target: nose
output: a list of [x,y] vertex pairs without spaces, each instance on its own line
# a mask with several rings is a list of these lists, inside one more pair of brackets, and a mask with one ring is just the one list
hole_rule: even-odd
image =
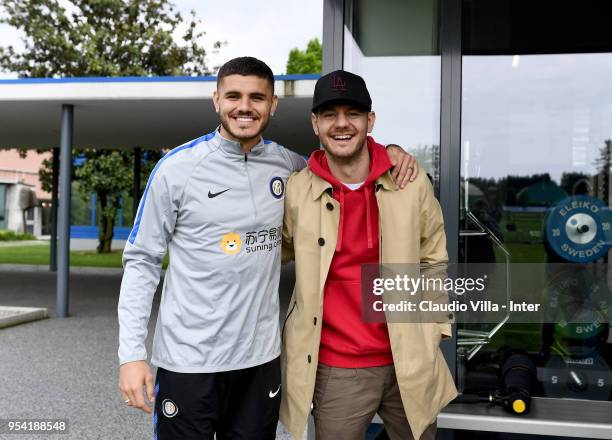
[[349,121],[347,115],[342,112],[339,112],[336,117],[335,122],[336,129],[337,128],[343,128],[348,126],[349,125]]
[[238,110],[242,112],[250,112],[251,110],[251,102],[248,96],[244,96],[246,97],[241,98],[238,104]]

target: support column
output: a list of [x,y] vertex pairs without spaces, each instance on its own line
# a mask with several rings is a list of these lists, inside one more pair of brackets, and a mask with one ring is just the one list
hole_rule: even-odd
[[69,268],[70,234],[70,212],[72,157],[74,105],[62,105],[61,133],[60,154],[60,189],[59,232],[57,276],[56,309],[56,313],[57,317],[67,317],[69,307]]
[[53,148],[52,157],[52,187],[51,191],[52,195],[51,208],[51,230],[50,253],[50,271],[55,272],[57,271],[57,240],[58,218],[58,189],[60,148]]
[[[440,37],[441,67],[440,168],[440,202],[444,216],[447,241],[447,250],[450,263],[457,263],[459,256],[458,249],[459,231],[460,177],[461,155],[461,98],[462,76],[462,61],[461,30],[462,4],[461,0],[446,0],[441,3],[441,22]],[[441,342],[441,349],[454,378],[457,379],[457,348],[456,343],[457,325],[453,324],[454,339]],[[448,276],[456,275],[451,268]]]
[[141,197],[141,169],[142,153],[140,148],[135,148],[134,151],[133,176],[134,187],[133,188],[133,218],[135,219],[136,217],[140,199]]

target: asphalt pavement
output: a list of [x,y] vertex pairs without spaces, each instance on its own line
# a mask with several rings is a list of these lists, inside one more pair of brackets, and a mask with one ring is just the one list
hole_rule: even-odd
[[[151,416],[125,406],[118,392],[118,362],[117,358],[118,328],[116,313],[121,276],[118,271],[91,271],[70,273],[70,318],[55,318],[55,274],[42,270],[14,270],[0,266],[0,306],[47,307],[49,318],[0,330],[0,418],[69,419],[69,433],[65,435],[0,435],[1,439],[74,439],[141,440],[153,438],[153,428]],[[281,282],[281,316],[284,316],[293,283],[292,268],[285,268]],[[154,301],[147,345],[149,354],[160,294],[159,288]],[[283,427],[279,425],[277,439],[290,439]]]

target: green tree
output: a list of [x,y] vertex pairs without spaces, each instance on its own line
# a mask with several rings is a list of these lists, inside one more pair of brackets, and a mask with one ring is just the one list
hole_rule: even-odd
[[130,189],[133,176],[130,157],[118,151],[107,150],[103,151],[88,150],[85,154],[86,159],[81,166],[76,168],[75,177],[79,179],[79,192],[84,199],[88,199],[91,193],[95,192],[101,208],[99,227],[99,244],[97,249],[99,253],[106,253],[111,251],[111,241],[105,238],[113,236],[113,229],[118,210],[120,206],[122,195]]
[[[206,51],[199,41],[204,34],[194,11],[186,21],[169,0],[66,0],[61,3],[57,0],[3,0],[4,16],[0,20],[24,34],[24,49],[19,51],[12,46],[0,47],[0,70],[17,73],[22,78],[48,77],[201,75],[211,74],[205,63]],[[101,204],[98,252],[109,252],[121,194],[132,187],[132,154],[127,151],[113,151],[89,149],[84,152],[87,160],[81,168],[75,169],[74,176],[80,180],[80,193],[86,195],[95,192]],[[41,179],[49,189],[51,161],[46,161],[41,172]],[[220,48],[222,43],[215,42],[213,47]],[[182,33],[178,41],[175,37],[181,29]]]
[[604,140],[604,145],[600,149],[600,156],[596,159],[594,163],[598,170],[598,193],[601,199],[607,202],[609,198],[610,172],[612,165],[612,139]]
[[287,74],[296,74],[321,73],[322,69],[322,46],[318,38],[310,40],[305,51],[295,48],[290,51],[286,67]]
[[[113,230],[122,199],[133,187],[133,155],[122,151],[86,149],[88,150],[73,150],[73,156],[81,155],[84,159],[82,166],[73,166],[72,176],[78,181],[78,193],[85,202],[91,201],[91,196],[94,192],[100,207],[98,227],[99,233],[99,242],[97,250],[100,254],[110,252],[113,234]],[[165,153],[159,150],[147,150],[142,153],[140,194],[144,192],[148,177],[157,163]],[[39,174],[42,189],[48,192],[52,190],[52,159],[48,158],[43,161]]]

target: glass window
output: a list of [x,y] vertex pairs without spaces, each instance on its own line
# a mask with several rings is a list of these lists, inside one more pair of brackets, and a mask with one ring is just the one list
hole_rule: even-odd
[[383,0],[376,2],[365,0],[345,1],[344,58],[344,69],[359,74],[365,79],[373,101],[373,108],[377,117],[373,137],[382,144],[397,143],[416,156],[420,163],[431,176],[437,188],[439,164],[440,116],[440,83],[439,26],[439,1],[423,0]]
[[[608,218],[579,210],[573,215],[559,214],[569,200],[587,202],[605,212],[611,201],[610,175],[612,138],[612,38],[597,28],[609,14],[610,5],[569,3],[465,0],[463,4],[462,111],[462,178],[460,259],[465,262],[505,262],[507,252],[510,263],[542,263],[533,267],[533,285],[547,285],[548,291],[529,291],[529,286],[513,286],[511,296],[518,295],[518,290],[547,299],[544,307],[555,307],[554,293],[560,284],[573,286],[567,298],[580,306],[601,303],[592,292],[604,290],[609,298],[608,249],[610,242]],[[537,395],[602,400],[610,399],[612,354],[609,324],[593,317],[581,327],[561,321],[554,324],[513,324],[502,326],[468,363],[462,355],[475,346],[460,346],[458,350],[465,374],[458,380],[466,392],[497,382],[499,363],[510,349],[523,351],[534,361],[538,371]],[[601,252],[580,254],[575,250],[597,242],[596,230],[604,240]],[[474,334],[469,331],[491,332],[492,325],[475,329],[464,325],[458,329],[463,336]],[[571,269],[559,271],[560,263],[573,264]],[[605,281],[602,286],[593,281],[595,274]],[[476,230],[487,230],[486,235],[469,234]]]

